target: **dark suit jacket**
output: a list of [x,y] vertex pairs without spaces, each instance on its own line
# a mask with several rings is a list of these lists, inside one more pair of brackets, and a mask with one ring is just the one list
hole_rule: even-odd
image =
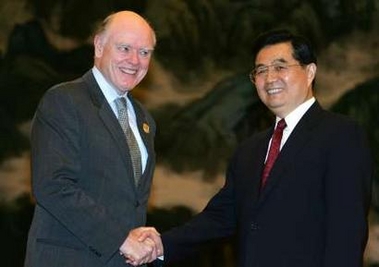
[[362,256],[367,239],[367,215],[370,201],[372,170],[372,161],[363,131],[352,121],[344,117],[322,110],[316,101],[300,120],[282,149],[273,168],[263,191],[259,192],[261,174],[269,140],[274,129],[255,135],[243,143],[237,150],[229,166],[225,185],[211,200],[203,211],[187,224],[162,235],[165,253],[165,261],[169,262],[189,255],[200,244],[211,239],[229,236],[235,233],[238,246],[238,267],[362,267]]
[[30,267],[66,267],[127,266],[118,252],[120,247],[131,229],[145,224],[148,199],[155,162],[154,142],[155,124],[152,118],[142,106],[130,97],[136,112],[138,128],[148,152],[148,160],[146,168],[138,186],[134,183],[131,159],[125,137],[116,117],[111,109],[94,78],[90,70],[82,77],[74,81],[58,85],[47,91],[38,107],[33,122],[31,139],[32,151],[32,188],[36,202],[35,213],[29,234],[25,266]]

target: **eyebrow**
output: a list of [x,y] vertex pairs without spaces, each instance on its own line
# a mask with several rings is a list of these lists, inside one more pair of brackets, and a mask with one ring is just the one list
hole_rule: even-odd
[[124,43],[117,43],[116,46],[119,47],[126,47],[134,49],[137,49],[138,51],[145,50],[150,51],[154,51],[154,47],[136,47],[130,44]]
[[[288,61],[286,59],[282,58],[276,58],[278,59],[274,59],[270,64],[271,65],[277,63],[288,63]],[[264,64],[257,64],[256,67],[267,66]]]

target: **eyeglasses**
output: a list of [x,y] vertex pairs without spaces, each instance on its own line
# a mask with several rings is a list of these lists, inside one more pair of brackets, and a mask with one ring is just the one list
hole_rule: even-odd
[[251,71],[249,75],[250,80],[254,83],[258,80],[267,78],[270,68],[275,72],[275,74],[283,76],[288,72],[290,67],[298,66],[302,66],[300,64],[296,63],[296,64],[277,63],[273,64],[264,66],[260,66]]

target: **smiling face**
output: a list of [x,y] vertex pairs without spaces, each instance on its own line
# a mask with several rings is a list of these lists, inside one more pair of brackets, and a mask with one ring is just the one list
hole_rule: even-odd
[[317,66],[313,63],[306,65],[301,65],[293,56],[293,50],[290,42],[286,42],[265,46],[259,51],[256,57],[255,65],[257,70],[263,70],[262,72],[258,71],[254,82],[259,96],[263,103],[276,115],[282,118],[286,116],[300,105],[313,96],[312,86],[312,82],[315,76]]
[[109,82],[115,87],[120,95],[131,90],[140,83],[147,73],[151,57],[155,44],[155,36],[153,30],[144,19],[135,13],[126,11],[114,14],[105,27],[104,31],[96,35],[94,40],[95,52],[95,65]]

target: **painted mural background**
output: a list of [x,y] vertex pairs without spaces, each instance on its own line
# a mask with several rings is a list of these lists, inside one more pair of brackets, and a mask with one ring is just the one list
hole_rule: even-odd
[[[149,223],[162,231],[184,222],[204,207],[209,199],[223,184],[223,174],[229,157],[238,142],[271,124],[272,117],[259,100],[247,76],[252,65],[250,51],[253,40],[260,32],[277,27],[286,27],[306,36],[316,45],[319,59],[316,89],[317,98],[324,107],[357,118],[367,129],[376,163],[379,167],[379,0],[292,0],[288,1],[270,0],[261,1],[221,0],[80,0],[0,0],[0,237],[0,252],[1,266],[22,267],[26,236],[33,209],[33,200],[30,195],[29,134],[30,121],[40,97],[53,84],[80,76],[93,65],[91,39],[94,27],[109,12],[125,9],[137,11],[149,20],[157,32],[158,44],[148,76],[132,93],[150,109],[158,124],[156,145],[158,164],[155,174],[149,213]],[[233,247],[230,240],[204,250],[202,256],[176,266],[233,266],[234,258]],[[379,266],[379,220],[378,171],[375,178],[370,224],[370,238],[366,253],[366,266]]]

